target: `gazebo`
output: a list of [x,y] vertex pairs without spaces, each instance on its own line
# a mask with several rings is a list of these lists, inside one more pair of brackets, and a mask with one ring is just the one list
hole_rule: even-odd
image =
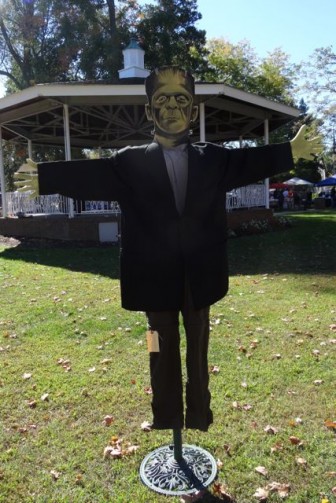
[[[2,199],[2,218],[13,216],[13,210],[9,211],[9,204],[14,195],[6,193],[2,149],[3,140],[23,145],[27,150],[27,157],[33,157],[33,147],[43,146],[64,146],[65,160],[72,160],[71,147],[87,149],[116,149],[128,145],[137,145],[151,142],[151,124],[146,120],[145,109],[146,98],[144,84],[144,80],[148,73],[144,66],[144,51],[132,40],[130,44],[124,51],[124,67],[119,73],[119,79],[114,82],[75,82],[40,84],[0,99],[0,176]],[[196,103],[199,107],[199,119],[191,135],[191,141],[202,141],[219,142],[251,140],[262,137],[268,144],[269,132],[299,116],[299,110],[234,88],[223,83],[197,82],[195,92]],[[262,190],[261,204],[250,204],[268,207],[268,186],[266,182]],[[70,200],[70,204],[57,205],[71,217],[75,216],[74,207]],[[238,197],[231,199],[237,203]],[[51,213],[43,209],[42,213]]]

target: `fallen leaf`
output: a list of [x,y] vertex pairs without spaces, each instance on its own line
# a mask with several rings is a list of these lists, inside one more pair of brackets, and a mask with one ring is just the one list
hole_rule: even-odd
[[51,470],[50,473],[51,475],[54,480],[58,480],[61,474],[55,470]]
[[278,429],[270,425],[267,425],[264,429],[265,432],[269,434],[273,434],[273,435],[277,433],[278,433]]
[[146,394],[151,395],[153,392],[151,387],[149,386],[147,387],[145,387],[144,390]]
[[141,425],[141,429],[146,432],[150,432],[152,429],[152,424],[147,421],[144,421]]
[[328,420],[327,419],[324,423],[327,428],[329,429],[336,430],[336,421]]
[[336,496],[336,486],[332,488],[331,491],[333,494],[334,495]]
[[257,466],[255,469],[256,472],[264,476],[267,476],[268,472],[266,468],[263,466]]
[[42,401],[49,401],[49,395],[50,394],[46,393],[42,395],[41,398]]
[[122,452],[120,448],[118,448],[111,446],[107,446],[104,450],[104,459],[108,458],[117,459],[122,457]]
[[31,378],[32,376],[32,374],[30,373],[24,373],[23,375],[23,379],[27,380]]
[[110,426],[114,420],[114,418],[112,416],[108,415],[104,417],[103,421],[103,425],[106,426]]
[[220,499],[227,503],[234,503],[234,499],[231,494],[229,494],[227,485],[220,483],[215,483],[213,486],[213,491],[214,495],[219,496],[220,496]]
[[215,374],[219,373],[220,369],[219,366],[215,365],[214,365],[210,367],[210,373]]
[[296,463],[300,466],[305,467],[307,466],[307,462],[304,458],[300,457],[299,457],[297,458],[296,459]]
[[266,501],[269,495],[269,491],[267,489],[263,488],[258,488],[254,494],[253,496],[259,500],[260,501]]
[[282,451],[283,449],[283,445],[281,443],[277,443],[272,447],[271,448],[271,453],[273,453],[278,451]]
[[217,459],[216,464],[217,464],[217,468],[220,469],[223,467],[223,462],[219,459]]
[[290,436],[289,438],[290,442],[294,445],[299,445],[299,446],[303,445],[303,443],[298,437],[294,436]]
[[36,408],[37,404],[36,400],[32,400],[28,402],[28,405],[31,409]]
[[279,496],[279,497],[283,498],[287,497],[290,491],[290,485],[288,484],[283,484],[276,482],[272,482],[266,487],[268,488],[270,492],[277,492]]
[[231,455],[231,446],[228,444],[224,444],[223,447],[226,454],[230,457]]

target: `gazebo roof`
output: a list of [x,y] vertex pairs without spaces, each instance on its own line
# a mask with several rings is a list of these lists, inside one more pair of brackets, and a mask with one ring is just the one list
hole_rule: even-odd
[[[145,113],[146,98],[143,78],[139,78],[119,80],[115,83],[95,82],[83,82],[40,84],[0,99],[0,124],[2,128],[2,138],[16,142],[26,142],[28,138],[36,145],[64,145],[63,105],[68,104],[69,114],[71,145],[84,148],[97,147],[119,148],[126,145],[138,145],[150,141],[152,125],[147,119]],[[264,123],[267,118],[270,132],[300,115],[299,110],[234,88],[221,83],[196,83],[195,100],[197,104],[204,103],[205,117],[206,140],[213,142],[236,140],[240,137],[251,139],[264,136]],[[194,127],[192,139],[199,140],[199,122]]]

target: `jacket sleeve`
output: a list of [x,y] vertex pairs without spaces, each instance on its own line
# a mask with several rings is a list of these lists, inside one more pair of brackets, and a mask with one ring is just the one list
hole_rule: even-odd
[[120,192],[121,184],[118,174],[117,165],[117,155],[113,155],[109,158],[86,160],[64,161],[47,162],[38,164],[38,170],[39,192],[41,195],[57,193],[74,199],[89,200],[117,200]]
[[227,166],[224,176],[224,182],[227,189],[228,190],[254,183],[277,174],[291,170],[293,167],[293,161],[290,143],[285,143],[268,145],[261,147],[255,147],[229,150],[229,156]]

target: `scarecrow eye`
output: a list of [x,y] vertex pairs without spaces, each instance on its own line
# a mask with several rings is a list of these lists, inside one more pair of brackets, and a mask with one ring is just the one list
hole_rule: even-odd
[[184,106],[188,105],[190,103],[190,99],[187,96],[183,95],[178,95],[177,97],[176,95],[176,100],[179,105]]
[[166,95],[161,95],[157,97],[155,101],[156,101],[156,104],[161,105],[163,105],[167,100],[168,99]]

